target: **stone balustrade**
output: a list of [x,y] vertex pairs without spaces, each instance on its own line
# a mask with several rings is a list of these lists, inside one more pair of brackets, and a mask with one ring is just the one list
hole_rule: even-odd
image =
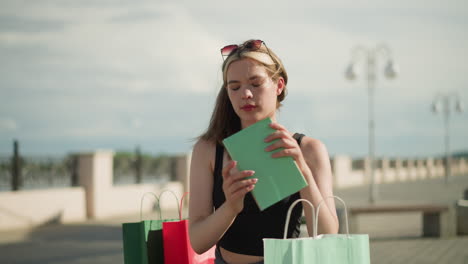
[[[375,161],[375,177],[376,183],[389,183],[396,182],[415,181],[434,178],[441,178],[445,176],[445,169],[443,160],[431,158],[421,159],[404,159],[398,158],[392,159],[384,158]],[[332,167],[334,179],[334,188],[340,188],[353,187],[370,183],[370,163],[368,158],[357,160],[353,160],[350,156],[339,155],[332,157]],[[451,170],[452,176],[464,175],[468,175],[468,161],[465,159],[452,159]]]

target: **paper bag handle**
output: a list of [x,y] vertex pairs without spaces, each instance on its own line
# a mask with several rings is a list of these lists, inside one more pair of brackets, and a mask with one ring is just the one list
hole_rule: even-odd
[[189,194],[189,192],[185,192],[181,198],[179,210],[179,219],[182,220],[182,215],[183,201],[185,197]]
[[159,218],[162,219],[161,213],[161,209],[159,204],[159,200],[157,196],[153,193],[152,192],[148,192],[144,194],[143,195],[141,199],[140,208],[140,221],[142,221],[143,215],[143,203],[144,197],[148,194],[149,194],[153,195],[157,202],[157,204],[159,211],[158,210],[159,214]]
[[314,222],[315,226],[313,232],[313,236],[316,237],[317,237],[318,227],[318,219],[320,208],[323,202],[325,202],[326,199],[332,198],[337,199],[343,204],[345,211],[346,232],[346,233],[349,238],[349,230],[348,215],[347,217],[348,213],[347,207],[345,203],[340,197],[336,196],[327,196],[318,204],[316,218]]
[[[306,202],[311,206],[312,210],[312,221],[316,220],[315,219],[315,208],[311,202],[309,200],[305,199],[298,199],[292,203],[288,210],[287,215],[284,231],[284,234],[283,239],[287,239],[287,233],[289,225],[291,213],[292,213],[292,210],[296,204],[302,201]],[[314,237],[315,239],[315,236]]]
[[177,196],[173,191],[169,190],[164,190],[160,193],[158,202],[160,202],[161,198],[161,196],[165,193],[170,192],[168,193],[172,193],[172,194],[176,200],[177,202],[177,206],[179,214],[180,219],[181,221],[181,209],[179,204],[179,200]]

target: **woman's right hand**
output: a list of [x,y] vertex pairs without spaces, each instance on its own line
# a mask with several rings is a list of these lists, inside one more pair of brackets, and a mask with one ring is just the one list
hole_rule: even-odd
[[237,163],[236,161],[230,161],[227,166],[224,167],[222,172],[223,180],[223,190],[226,199],[225,203],[228,208],[232,210],[236,215],[242,211],[244,204],[244,199],[246,194],[254,189],[255,183],[259,180],[255,178],[249,179],[244,179],[247,177],[253,176],[255,172],[251,170],[238,171],[236,167]]

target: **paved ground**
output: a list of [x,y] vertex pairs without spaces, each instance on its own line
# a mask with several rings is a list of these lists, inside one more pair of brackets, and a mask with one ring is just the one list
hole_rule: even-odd
[[[468,264],[468,236],[459,236],[451,238],[422,238],[422,215],[418,213],[396,213],[390,214],[359,216],[358,221],[359,233],[368,233],[371,238],[370,242],[372,263],[384,264],[399,263],[425,264],[434,263]],[[436,179],[421,181],[380,185],[378,204],[408,204],[412,203],[437,204],[448,204],[453,205],[458,199],[462,199],[464,191],[468,188],[468,176],[453,177],[446,185],[443,179]],[[368,196],[368,187],[360,187],[336,191],[335,194],[345,199],[349,206],[367,204]]]
[[[94,221],[65,225],[51,225],[38,228],[30,231],[24,230],[19,230],[12,232],[0,232],[0,264],[19,264],[42,263],[59,264],[66,263],[73,264],[82,263],[105,264],[123,263],[121,232],[120,223],[136,221],[139,216],[133,216],[117,217],[103,221]],[[369,233],[371,237],[371,257],[372,263],[384,264],[397,263],[438,263],[468,264],[468,236],[460,236],[452,238],[421,238],[421,215],[413,213],[370,216],[358,218],[360,233]],[[463,192],[468,186],[468,176],[455,178],[446,186],[442,180],[432,180],[421,182],[412,182],[404,184],[388,184],[380,186],[380,203],[407,203],[418,202],[443,204],[452,203],[462,197]],[[350,206],[366,204],[368,191],[367,187],[336,191],[335,194],[345,199]],[[175,213],[167,216],[174,217]]]

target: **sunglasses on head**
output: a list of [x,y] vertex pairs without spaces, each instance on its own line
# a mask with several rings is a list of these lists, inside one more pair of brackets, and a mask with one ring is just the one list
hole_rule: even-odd
[[262,45],[263,44],[264,44],[270,57],[271,57],[269,50],[264,41],[260,40],[252,40],[250,41],[249,41],[243,45],[239,45],[235,44],[224,46],[226,47],[221,48],[221,53],[223,60],[235,52],[240,48],[252,51],[256,51],[260,49]]

